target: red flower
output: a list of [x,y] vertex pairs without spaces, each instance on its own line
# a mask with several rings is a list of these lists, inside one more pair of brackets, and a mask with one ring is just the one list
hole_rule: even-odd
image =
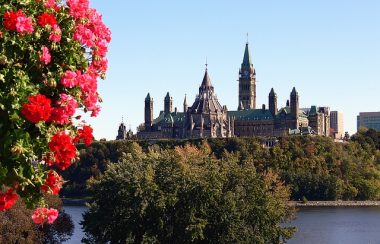
[[54,162],[56,166],[62,170],[64,170],[67,168],[71,165],[71,161],[75,158],[76,154],[76,148],[73,143],[71,137],[67,135],[63,132],[58,132],[58,133],[54,135],[49,143],[49,148],[53,154],[54,158]]
[[42,14],[38,16],[38,24],[43,27],[47,26],[45,25],[50,25],[50,27],[52,27],[56,25],[56,21],[55,17],[53,13],[50,14],[46,13],[42,13]]
[[38,224],[42,224],[47,221],[50,224],[54,222],[58,216],[58,212],[56,209],[50,208],[51,209],[43,208],[38,208],[33,212],[32,217],[34,223]]
[[0,211],[4,211],[11,208],[17,200],[18,199],[18,195],[14,193],[12,188],[11,188],[4,194],[0,194]]
[[78,129],[78,134],[76,138],[75,137],[75,142],[79,142],[79,141],[83,140],[84,143],[88,146],[92,143],[93,137],[93,133],[92,135],[93,130],[90,126],[84,125],[82,129]]
[[10,12],[8,11],[4,13],[4,19],[3,24],[5,28],[12,31],[16,30],[16,26],[17,18],[22,11],[20,10],[17,12]]
[[34,96],[31,96],[28,98],[29,102],[23,104],[21,111],[22,115],[28,120],[33,123],[37,123],[41,121],[45,121],[48,120],[51,114],[51,100],[45,96],[41,94],[38,94]]
[[48,173],[47,177],[44,184],[39,188],[44,192],[51,192],[51,194],[56,195],[57,195],[62,187],[63,181],[62,177],[56,172],[54,170],[50,170]]

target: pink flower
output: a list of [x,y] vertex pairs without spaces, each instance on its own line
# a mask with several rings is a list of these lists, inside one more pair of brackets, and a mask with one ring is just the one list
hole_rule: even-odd
[[50,208],[48,211],[47,216],[48,214],[48,223],[51,224],[57,219],[58,215],[58,211],[56,209]]
[[44,4],[45,7],[48,8],[56,8],[57,6],[56,1],[54,0],[47,0]]
[[54,25],[52,28],[52,31],[49,37],[49,40],[55,42],[60,42],[61,38],[61,34],[62,34],[60,27],[58,25]]
[[46,46],[42,46],[42,52],[39,57],[41,62],[44,62],[45,64],[46,65],[50,63],[51,61],[51,56],[49,50]]
[[35,222],[33,223],[40,224],[44,223],[47,216],[47,208],[38,208],[33,212],[32,217],[33,220]]
[[96,105],[92,111],[91,116],[92,117],[97,117],[98,113],[100,112],[101,108],[99,105]]
[[66,2],[67,4],[70,8],[70,15],[77,19],[85,18],[86,17],[86,13],[89,7],[89,1],[87,0],[67,0]]
[[78,77],[78,84],[81,89],[83,93],[88,94],[86,93],[91,93],[96,92],[97,88],[97,82],[96,77],[86,72]]
[[98,72],[103,72],[105,73],[107,71],[108,67],[108,61],[106,57],[98,58],[100,57],[95,57],[90,65],[94,67]]
[[60,99],[56,101],[56,107],[54,107],[53,106],[51,115],[50,120],[58,124],[65,124],[69,122],[70,118],[74,115],[76,110],[78,106],[78,104],[74,97],[70,95],[63,93],[60,94]]
[[33,221],[37,224],[42,224],[47,221],[50,225],[51,224],[56,220],[58,216],[58,212],[56,209],[50,208],[51,209],[43,208],[38,208],[33,212],[32,217]]
[[67,69],[61,78],[61,82],[63,86],[70,88],[74,87],[78,85],[77,77],[77,73],[73,71],[68,70]]
[[76,29],[74,35],[74,39],[78,41],[83,45],[87,46],[88,47],[93,47],[94,44],[95,36],[91,29],[87,28],[86,25],[80,24],[76,27]]
[[34,31],[32,19],[25,16],[18,16],[16,20],[16,30],[21,33],[25,32],[32,33]]

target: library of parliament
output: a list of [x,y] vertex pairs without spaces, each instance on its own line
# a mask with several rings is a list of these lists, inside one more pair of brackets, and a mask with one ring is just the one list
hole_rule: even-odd
[[[185,139],[196,138],[251,137],[255,136],[274,137],[283,136],[292,134],[296,135],[313,134],[328,136],[330,125],[330,112],[328,107],[319,107],[313,106],[301,109],[299,106],[299,96],[297,91],[294,87],[291,91],[285,107],[278,108],[277,103],[277,95],[272,87],[268,95],[268,107],[263,104],[261,108],[256,108],[256,71],[253,65],[250,54],[248,41],[245,46],[243,61],[239,70],[239,78],[238,83],[239,89],[237,110],[228,110],[226,106],[222,106],[215,94],[214,88],[208,73],[207,64],[203,79],[199,87],[198,94],[190,107],[188,104],[187,99],[185,95],[182,111],[178,111],[176,107],[173,111],[172,104],[173,100],[168,91],[164,99],[164,111],[161,111],[157,118],[153,117],[154,102],[152,97],[148,93],[145,99],[145,106],[144,110],[145,118],[137,133],[137,138],[143,140],[171,138]],[[126,139],[131,135],[131,131],[127,132],[123,123],[120,124],[117,139]]]

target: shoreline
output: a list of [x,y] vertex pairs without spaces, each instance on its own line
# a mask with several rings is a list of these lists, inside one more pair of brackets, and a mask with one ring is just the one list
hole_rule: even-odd
[[305,202],[299,201],[289,201],[289,204],[296,207],[380,207],[380,201],[343,201],[339,200],[337,201],[310,201],[303,203]]

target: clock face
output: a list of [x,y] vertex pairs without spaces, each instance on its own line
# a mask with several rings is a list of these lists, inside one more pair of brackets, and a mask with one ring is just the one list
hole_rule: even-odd
[[249,72],[247,70],[243,72],[243,76],[244,78],[248,78],[249,76]]

